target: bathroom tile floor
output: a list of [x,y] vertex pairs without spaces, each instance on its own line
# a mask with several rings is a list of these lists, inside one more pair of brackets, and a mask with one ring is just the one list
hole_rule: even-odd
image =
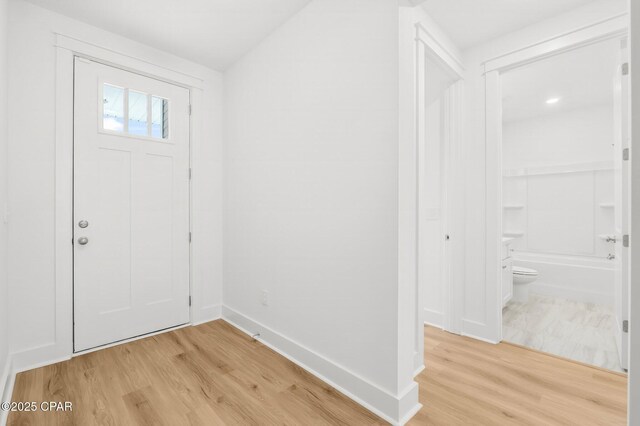
[[509,302],[503,310],[503,337],[505,341],[528,347],[533,349],[619,372],[623,371],[620,366],[614,330],[615,320],[613,310],[606,306],[573,301],[560,298],[531,294],[528,303]]

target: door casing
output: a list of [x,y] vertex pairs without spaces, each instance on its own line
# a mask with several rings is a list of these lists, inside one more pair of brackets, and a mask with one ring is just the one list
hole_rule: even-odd
[[502,293],[501,284],[502,218],[502,117],[501,74],[511,69],[547,58],[553,55],[605,40],[626,37],[628,33],[627,16],[623,14],[605,20],[594,25],[590,25],[542,42],[537,43],[489,60],[484,63],[485,99],[485,130],[486,162],[485,167],[486,189],[486,212],[485,233],[486,237],[485,286],[487,297],[485,303],[486,320],[482,327],[485,332],[483,336],[476,336],[495,344],[502,341]]
[[416,374],[424,368],[424,314],[425,262],[424,255],[427,245],[421,224],[424,220],[424,209],[420,206],[425,204],[424,183],[424,165],[421,159],[423,151],[425,106],[423,102],[428,74],[426,67],[427,57],[435,62],[452,77],[453,84],[446,89],[444,96],[444,154],[441,167],[445,170],[442,183],[446,190],[443,199],[441,218],[443,232],[451,237],[444,243],[442,252],[443,288],[443,328],[450,332],[460,334],[462,321],[463,291],[462,275],[450,266],[463,248],[462,242],[464,226],[461,213],[464,201],[461,197],[462,191],[461,151],[462,137],[462,108],[464,79],[464,69],[455,55],[442,46],[434,36],[421,24],[417,23],[415,27],[415,131],[415,168],[416,172],[415,217],[416,243],[415,252],[416,266],[415,277],[416,329],[414,363],[414,370]]
[[[178,63],[161,60],[159,64],[144,59],[146,52],[132,46],[122,46],[118,49],[81,41],[74,37],[59,33],[55,37],[56,67],[55,196],[55,300],[56,304],[55,319],[55,340],[30,351],[19,359],[15,366],[17,372],[69,359],[73,356],[73,248],[72,243],[73,227],[73,110],[74,58],[77,56],[154,78],[189,89],[192,109],[190,120],[190,142],[191,152],[204,144],[201,128],[203,120],[201,113],[203,101],[202,94],[207,75]],[[195,308],[207,313],[201,299],[201,293],[194,288],[193,281],[194,259],[199,256],[190,245],[190,284],[191,302],[190,325],[214,318],[203,318],[200,312],[196,315]],[[191,183],[190,209],[192,225],[194,223],[193,188],[196,181],[195,176]],[[197,177],[196,164],[190,158],[191,167]]]

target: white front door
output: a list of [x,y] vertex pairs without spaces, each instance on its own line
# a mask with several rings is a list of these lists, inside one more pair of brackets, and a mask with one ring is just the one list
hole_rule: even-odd
[[74,352],[80,351],[186,323],[189,318],[189,90],[133,73],[76,57],[75,66],[74,122]]

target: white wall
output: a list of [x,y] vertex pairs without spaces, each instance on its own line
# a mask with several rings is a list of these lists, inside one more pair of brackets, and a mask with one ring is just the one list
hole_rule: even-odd
[[517,250],[551,254],[604,257],[613,250],[597,235],[614,233],[614,193],[613,170],[613,105],[604,105],[507,123],[503,126],[503,203],[507,206],[523,205],[524,209],[504,209],[504,230],[525,232],[511,247]]
[[607,254],[615,252],[613,244],[601,239],[600,235],[615,235],[613,152],[614,131],[612,103],[576,109],[505,123],[503,127],[503,204],[508,207],[503,210],[503,232],[508,233],[524,233],[511,243],[515,264],[536,269],[541,274],[530,290],[539,293],[593,303],[613,304],[614,262],[606,259]]
[[51,361],[52,354],[65,354],[60,349],[62,336],[56,333],[56,319],[60,313],[56,303],[54,220],[55,201],[56,65],[55,33],[59,33],[151,63],[201,79],[203,89],[194,91],[203,99],[201,114],[206,117],[201,128],[192,129],[202,137],[202,145],[193,145],[193,232],[192,282],[194,298],[193,321],[203,321],[220,315],[222,270],[221,240],[222,158],[221,112],[222,94],[222,77],[219,73],[68,18],[19,0],[11,0],[9,11],[9,102],[12,106],[9,112],[9,183],[9,202],[11,209],[9,228],[9,269],[10,317],[12,325],[10,335],[11,348],[17,364]]
[[[608,162],[613,166],[614,112],[612,103],[576,109],[534,117],[524,120],[505,122],[503,129],[503,166],[504,170],[538,167],[563,166],[574,164]],[[611,90],[613,100],[613,82]]]
[[463,321],[463,333],[493,341],[497,341],[500,337],[495,335],[494,331],[499,329],[499,313],[487,307],[496,305],[495,285],[487,285],[485,280],[486,250],[485,228],[486,224],[485,181],[485,94],[483,70],[483,63],[488,60],[513,51],[619,14],[625,12],[626,0],[599,0],[574,10],[499,38],[463,53],[466,70],[465,87],[465,113],[466,121],[465,132],[466,208],[465,299]]
[[9,339],[8,312],[9,306],[7,276],[7,226],[5,222],[4,214],[7,201],[7,103],[7,25],[8,19],[7,0],[0,0],[0,400],[5,401],[3,393],[6,379],[9,371],[8,357],[9,347]]
[[[262,334],[261,338],[277,347],[274,339],[287,342],[288,348],[278,347],[292,356],[292,348],[306,348],[329,364],[326,369],[316,357],[305,360],[319,373],[391,419],[397,420],[418,404],[411,363],[398,362],[414,348],[398,349],[398,8],[396,0],[315,0],[226,72],[227,121],[224,302],[229,319]],[[383,402],[366,394],[372,386],[395,398],[408,391],[412,402],[395,409],[382,409]],[[263,291],[268,292],[268,307],[262,303]],[[355,377],[362,379],[362,387],[357,389]]]

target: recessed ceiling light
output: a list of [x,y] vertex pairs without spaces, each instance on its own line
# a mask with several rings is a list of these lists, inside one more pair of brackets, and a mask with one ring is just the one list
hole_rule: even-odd
[[555,103],[559,102],[560,98],[550,98],[545,102],[548,104],[557,104]]

